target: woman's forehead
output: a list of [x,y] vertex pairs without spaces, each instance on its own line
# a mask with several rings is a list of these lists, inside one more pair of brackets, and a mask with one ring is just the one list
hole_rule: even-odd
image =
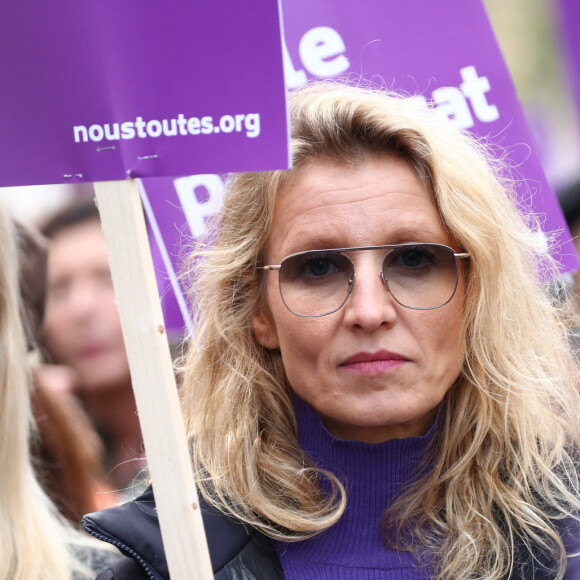
[[407,163],[399,158],[390,155],[371,157],[361,164],[348,165],[326,160],[304,167],[289,183],[277,200],[273,225],[268,243],[269,248],[283,251],[307,249],[304,245],[319,247],[327,241],[340,246],[357,245],[376,245],[414,241],[422,234],[438,238],[421,240],[448,243],[447,233],[442,226],[439,212],[430,194]]

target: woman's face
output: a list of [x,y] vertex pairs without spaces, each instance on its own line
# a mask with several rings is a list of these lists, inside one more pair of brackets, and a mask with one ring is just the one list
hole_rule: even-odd
[[[433,421],[438,405],[459,374],[465,356],[461,329],[465,282],[461,273],[456,293],[448,304],[433,310],[412,310],[399,305],[386,290],[378,275],[383,254],[377,250],[350,253],[355,266],[356,279],[352,293],[342,308],[332,314],[316,318],[301,318],[287,309],[280,296],[277,272],[267,272],[266,308],[254,316],[254,329],[258,341],[268,349],[279,348],[291,388],[320,415],[329,431],[339,438],[375,442],[423,434]],[[349,166],[329,161],[320,161],[302,170],[278,199],[272,232],[267,242],[265,254],[266,264],[279,264],[287,255],[305,250],[395,244],[408,242],[439,243],[458,249],[453,237],[443,227],[439,213],[429,194],[405,161],[393,156],[384,155],[370,158],[361,164]]]

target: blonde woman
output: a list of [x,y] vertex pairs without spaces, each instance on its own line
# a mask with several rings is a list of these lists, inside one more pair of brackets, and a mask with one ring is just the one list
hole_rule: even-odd
[[118,554],[86,539],[81,533],[68,524],[45,494],[36,478],[30,455],[30,437],[33,430],[30,397],[31,376],[27,358],[27,345],[21,317],[19,289],[19,273],[15,230],[11,221],[0,208],[0,323],[0,562],[0,580],[78,580],[91,578],[95,572],[109,565],[118,558]]
[[[205,504],[205,523],[216,578],[273,579],[544,579],[580,578],[579,559],[570,557],[578,548],[578,477],[579,415],[578,372],[566,342],[567,313],[554,307],[540,280],[554,265],[538,240],[533,223],[519,213],[510,181],[482,146],[430,110],[419,110],[411,100],[382,92],[323,82],[293,93],[290,98],[293,170],[236,175],[229,183],[215,245],[192,254],[197,328],[185,370],[183,404],[192,443],[193,463]],[[133,503],[86,518],[86,525],[124,547],[131,556],[99,577],[117,579],[168,578],[154,510],[152,490]]]

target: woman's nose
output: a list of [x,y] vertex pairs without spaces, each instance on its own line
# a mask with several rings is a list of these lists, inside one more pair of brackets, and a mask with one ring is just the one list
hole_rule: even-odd
[[88,283],[79,283],[72,288],[69,295],[67,307],[71,318],[80,319],[85,319],[94,316],[98,309],[99,297],[93,285]]
[[350,295],[345,305],[344,322],[349,326],[371,331],[383,326],[391,326],[397,321],[397,304],[385,286],[378,270],[376,264],[359,265],[355,273],[354,284]]

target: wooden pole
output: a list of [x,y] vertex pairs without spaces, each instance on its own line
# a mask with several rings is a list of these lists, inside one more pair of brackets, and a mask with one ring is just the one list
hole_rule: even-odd
[[107,246],[113,281],[147,458],[154,488],[157,509],[171,580],[213,580],[213,574],[194,481],[175,379],[154,272],[143,212],[136,180],[95,183],[96,196]]

